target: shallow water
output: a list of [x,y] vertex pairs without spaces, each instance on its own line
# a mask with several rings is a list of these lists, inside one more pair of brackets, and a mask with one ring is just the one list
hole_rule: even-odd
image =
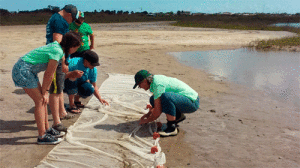
[[276,23],[278,24],[274,24],[274,26],[283,27],[288,26],[289,27],[293,27],[300,28],[300,23]]
[[247,86],[251,89],[259,89],[270,95],[273,98],[278,100],[292,102],[296,107],[300,108],[300,91],[299,87],[300,81],[300,53],[294,52],[260,52],[253,50],[242,48],[243,49],[229,50],[199,51],[170,53],[172,55],[180,62],[192,67],[204,70],[214,75],[217,80],[223,79]]

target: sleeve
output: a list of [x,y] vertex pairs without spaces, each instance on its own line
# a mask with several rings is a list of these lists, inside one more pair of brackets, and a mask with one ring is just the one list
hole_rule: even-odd
[[164,88],[166,87],[160,84],[158,85],[156,85],[154,89],[153,96],[154,94],[154,99],[156,99],[160,97],[161,97],[162,94],[165,93],[166,88]]
[[89,79],[91,83],[95,83],[97,80],[97,69],[95,66],[91,71],[90,69],[89,75]]
[[49,52],[48,51],[49,61],[50,59],[58,61],[63,57],[63,51],[62,53],[61,49],[55,48],[53,49]]
[[55,33],[64,34],[65,32],[65,28],[63,22],[59,19],[55,19],[53,23],[52,22],[53,29],[53,33]]

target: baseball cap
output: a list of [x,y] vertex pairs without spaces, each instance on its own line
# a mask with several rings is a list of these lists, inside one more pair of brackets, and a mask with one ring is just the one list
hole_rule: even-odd
[[62,9],[64,10],[68,13],[71,13],[73,20],[80,18],[79,17],[79,12],[76,7],[77,6],[75,6],[71,4],[67,5]]
[[136,88],[138,84],[144,80],[146,78],[151,75],[147,70],[141,70],[137,72],[134,77],[135,79],[135,84],[133,88],[134,90]]
[[84,18],[84,12],[80,11],[79,12],[79,18]]
[[89,62],[92,66],[97,66],[101,65],[99,63],[99,58],[97,54],[93,51],[89,50],[85,51],[83,54],[83,58]]

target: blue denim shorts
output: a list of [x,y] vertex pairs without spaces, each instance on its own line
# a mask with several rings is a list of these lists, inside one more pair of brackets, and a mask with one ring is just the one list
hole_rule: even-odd
[[39,87],[38,86],[39,80],[37,74],[42,71],[45,71],[47,68],[47,63],[33,65],[24,61],[20,58],[14,66],[12,70],[12,78],[14,82],[15,86],[25,88],[31,89]]
[[78,80],[74,81],[72,81],[68,79],[66,79],[64,83],[64,89],[63,91],[69,95],[73,95],[78,94],[80,97],[85,98],[89,97],[90,96],[94,93],[94,88],[92,84],[88,82],[80,83],[79,84]]

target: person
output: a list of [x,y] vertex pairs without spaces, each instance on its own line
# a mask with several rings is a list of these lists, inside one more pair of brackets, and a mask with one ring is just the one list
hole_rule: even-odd
[[81,34],[83,43],[81,47],[73,54],[70,55],[70,58],[78,57],[82,57],[82,53],[87,50],[91,50],[94,49],[94,35],[92,30],[90,26],[90,25],[85,22],[84,21],[84,13],[80,11],[79,12],[79,18],[75,20],[75,21],[70,24],[69,28],[72,32],[73,31],[77,32]]
[[[54,75],[54,79],[51,85],[50,90],[49,104],[53,119],[53,128],[59,131],[67,131],[67,128],[61,123],[61,119],[69,119],[75,116],[74,115],[68,114],[64,106],[63,90],[64,84],[65,73],[69,70],[66,61],[68,55],[64,56],[59,63],[56,71]],[[46,44],[52,43],[52,42],[56,41],[60,43],[62,39],[63,35],[69,32],[69,23],[73,22],[74,20],[78,18],[79,14],[76,7],[72,4],[67,5],[61,10],[57,13],[53,14],[49,20],[46,27],[46,37],[47,41]]]
[[68,94],[69,98],[69,107],[68,111],[75,113],[80,113],[80,111],[78,112],[76,111],[80,109],[78,109],[74,102],[74,97],[78,94],[81,98],[86,98],[94,94],[95,96],[100,102],[101,103],[105,105],[109,105],[109,104],[106,100],[102,99],[98,88],[96,84],[97,76],[97,70],[96,66],[99,66],[99,59],[98,55],[94,52],[90,50],[86,50],[82,55],[84,57],[79,57],[73,58],[69,60],[69,71],[66,75],[65,85],[64,92]]
[[140,124],[143,124],[151,122],[157,119],[162,113],[166,113],[167,123],[167,128],[158,132],[162,137],[173,136],[177,136],[178,132],[177,124],[182,121],[186,119],[184,113],[191,113],[196,111],[199,107],[199,98],[198,93],[185,83],[175,78],[162,75],[154,75],[150,73],[146,70],[140,70],[134,75],[135,80],[135,84],[133,88],[134,89],[138,86],[146,91],[149,90],[154,94],[150,98],[150,104],[147,105],[149,112],[141,117]]
[[[49,98],[48,92],[55,72],[59,61],[65,55],[73,53],[78,49],[81,43],[81,39],[78,33],[71,32],[64,35],[60,43],[56,41],[47,45],[37,48],[29,52],[19,59],[12,69],[12,78],[14,82],[17,87],[22,87],[25,91],[35,103],[35,108],[34,112],[35,120],[37,124],[38,131],[38,135],[37,144],[56,144],[62,141],[62,139],[58,138],[64,135],[64,132],[59,132],[54,129],[49,127],[48,118],[47,106]],[[37,74],[42,71],[45,71],[42,86],[40,83]]]

